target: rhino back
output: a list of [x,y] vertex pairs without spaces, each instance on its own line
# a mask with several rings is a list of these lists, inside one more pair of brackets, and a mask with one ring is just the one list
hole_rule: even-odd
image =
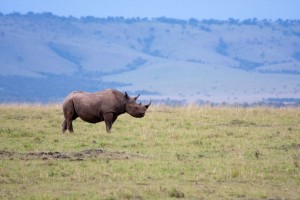
[[100,105],[102,112],[110,112],[119,113],[123,111],[122,106],[123,102],[122,101],[124,98],[124,94],[118,91],[110,89],[102,91],[93,93],[90,94],[98,101],[101,102],[101,105]]
[[71,93],[70,100],[71,98],[74,105],[74,107],[75,111],[79,117],[85,121],[91,122],[94,123],[98,122],[103,121],[103,115],[104,113],[113,112],[118,114],[122,114],[122,109],[121,102],[120,98],[122,93],[118,93],[118,91],[110,90],[106,90],[104,91],[92,93],[82,92],[76,92],[72,94]]

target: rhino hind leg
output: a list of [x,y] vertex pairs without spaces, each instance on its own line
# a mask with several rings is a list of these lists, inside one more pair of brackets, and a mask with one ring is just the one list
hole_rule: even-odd
[[76,119],[78,116],[74,108],[73,102],[71,101],[66,102],[63,106],[64,118],[65,116],[64,122],[62,124],[62,132],[65,132],[67,130],[72,133],[74,132],[73,129],[72,121]]
[[66,118],[62,124],[62,132],[64,133],[67,129],[67,123]]
[[74,132],[73,129],[72,120],[67,120],[67,128],[71,134],[72,133]]
[[62,124],[62,131],[63,133],[67,130],[72,133],[75,131],[73,131],[72,118],[71,120],[69,119],[65,119],[63,123]]

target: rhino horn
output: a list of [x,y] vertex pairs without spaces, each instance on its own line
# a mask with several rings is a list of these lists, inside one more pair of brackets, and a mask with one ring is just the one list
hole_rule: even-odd
[[147,110],[151,104],[151,100],[150,99],[150,103],[144,106]]
[[138,96],[134,97],[135,102],[140,95],[139,93]]

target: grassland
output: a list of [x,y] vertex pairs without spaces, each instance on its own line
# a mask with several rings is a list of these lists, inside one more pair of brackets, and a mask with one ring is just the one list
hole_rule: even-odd
[[126,114],[119,117],[113,127],[112,133],[106,133],[104,123],[94,125],[77,120],[73,123],[75,134],[61,133],[62,112],[59,105],[0,105],[0,199],[171,199],[175,198],[196,199],[300,199],[300,108],[284,108],[280,109],[270,108],[232,108],[222,107],[218,108],[189,106],[174,108],[162,106],[152,106],[144,119],[135,119]]

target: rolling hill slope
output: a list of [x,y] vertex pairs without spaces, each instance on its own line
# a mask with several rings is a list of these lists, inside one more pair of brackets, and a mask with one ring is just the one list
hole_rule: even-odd
[[24,15],[14,14],[0,16],[0,102],[21,101],[61,101],[65,95],[73,90],[84,90],[93,91],[111,87],[132,93],[140,92],[148,98],[155,99],[175,99],[180,101],[197,102],[207,101],[214,102],[226,102],[233,103],[265,101],[269,99],[300,99],[300,20],[286,21],[279,20],[275,21],[250,19],[242,21],[231,19],[226,21],[193,19],[187,20],[171,19],[163,17],[154,19],[125,19],[121,17],[111,17],[104,19],[89,17],[79,18],[54,16],[50,13],[37,14],[31,13]]

